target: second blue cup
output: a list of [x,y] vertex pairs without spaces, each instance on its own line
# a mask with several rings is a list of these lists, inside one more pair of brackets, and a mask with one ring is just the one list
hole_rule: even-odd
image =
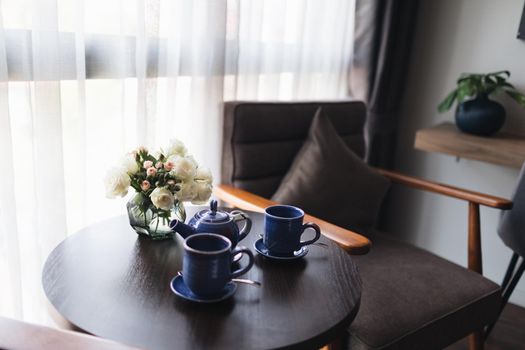
[[[303,224],[304,215],[304,211],[296,207],[288,205],[276,205],[265,208],[265,225],[263,239],[263,243],[272,255],[281,256],[288,256],[301,249],[301,247],[312,244],[320,238],[321,232],[319,226],[314,223],[307,223]],[[315,232],[315,236],[312,240],[302,241],[300,240],[303,233],[307,228],[312,228]]]
[[[187,287],[197,296],[206,297],[218,295],[232,279],[247,272],[253,265],[254,261],[254,257],[249,249],[238,247],[232,250],[232,245],[229,239],[221,235],[210,233],[202,233],[189,236],[184,243],[183,270],[183,279]],[[247,265],[232,272],[231,270],[233,257],[240,253],[248,255],[249,261]]]

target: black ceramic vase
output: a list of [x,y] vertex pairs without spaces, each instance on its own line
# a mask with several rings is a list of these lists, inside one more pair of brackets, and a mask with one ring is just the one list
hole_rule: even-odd
[[490,100],[486,94],[479,94],[475,99],[463,102],[457,106],[455,118],[457,127],[462,131],[466,133],[483,136],[489,136],[500,130],[504,123],[505,119],[505,111],[502,105],[494,101]]

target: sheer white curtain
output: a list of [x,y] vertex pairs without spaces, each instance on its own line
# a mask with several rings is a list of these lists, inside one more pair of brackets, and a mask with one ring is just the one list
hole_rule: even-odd
[[41,267],[52,248],[68,235],[89,224],[104,218],[125,213],[125,201],[105,199],[102,180],[107,169],[127,151],[139,145],[155,148],[174,138],[182,139],[199,162],[211,168],[217,178],[219,174],[222,102],[229,99],[263,99],[282,100],[323,98],[334,99],[345,97],[347,93],[346,72],[352,53],[354,4],[353,0],[214,0],[119,0],[1,0],[0,12],[0,175],[0,315],[36,322],[47,322],[47,309],[41,287]]

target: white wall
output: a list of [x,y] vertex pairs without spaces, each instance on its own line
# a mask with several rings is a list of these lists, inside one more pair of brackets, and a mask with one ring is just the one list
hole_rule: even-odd
[[[403,105],[397,154],[397,168],[406,173],[478,191],[509,198],[515,185],[519,170],[466,159],[456,160],[453,156],[418,151],[413,148],[415,130],[442,122],[454,120],[453,111],[443,114],[437,114],[436,106],[455,85],[455,81],[461,72],[486,72],[507,69],[513,73],[509,81],[525,92],[525,42],[515,39],[525,0],[433,0],[421,2],[407,85]],[[467,205],[459,201],[396,187],[389,210],[388,229],[402,238],[466,267],[467,255]],[[512,252],[503,245],[496,233],[499,211],[482,207],[481,216],[484,275],[500,284]],[[497,99],[504,104],[509,118],[504,128],[525,135],[525,111],[513,101],[503,96]],[[525,307],[525,276],[510,300]]]

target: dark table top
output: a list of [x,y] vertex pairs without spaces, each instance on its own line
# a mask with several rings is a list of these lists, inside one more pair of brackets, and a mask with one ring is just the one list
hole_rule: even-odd
[[[182,239],[178,235],[174,240],[152,241],[138,237],[129,225],[127,217],[121,216],[92,225],[69,237],[57,246],[47,259],[43,272],[43,286],[48,299],[61,316],[78,328],[95,335],[148,349],[202,348],[259,349],[288,347],[303,348],[318,348],[335,338],[347,328],[357,313],[361,292],[361,281],[351,257],[331,241],[321,236],[320,242],[326,243],[329,247],[311,246],[308,254],[302,259],[290,262],[276,262],[257,255],[254,267],[241,277],[261,281],[261,288],[240,284],[233,298],[216,304],[197,304],[181,299],[171,292],[169,282],[182,267]],[[254,222],[251,232],[240,244],[251,248],[254,253],[253,244],[263,229],[263,214],[248,212]],[[188,218],[196,209],[188,208]]]

